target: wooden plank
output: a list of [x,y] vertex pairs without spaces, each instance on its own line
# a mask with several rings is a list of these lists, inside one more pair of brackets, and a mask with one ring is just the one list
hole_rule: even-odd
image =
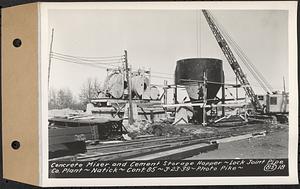
[[183,139],[179,140],[177,139],[175,140],[170,140],[162,142],[160,141],[155,141],[143,143],[137,143],[129,145],[121,146],[112,147],[108,148],[102,148],[95,151],[88,150],[88,152],[101,152],[103,153],[115,151],[120,151],[125,150],[136,149],[148,146],[152,146],[164,144],[170,145],[172,146],[176,144],[186,143],[190,143],[192,142],[191,140]]
[[166,159],[170,160],[175,159],[181,159],[189,157],[193,155],[195,155],[205,151],[217,149],[218,145],[219,144],[209,144],[202,143],[198,144],[190,145],[188,146],[179,148],[151,154],[143,156],[136,157],[131,159],[126,159],[130,161],[135,160],[141,161],[150,160]]
[[96,160],[102,160],[100,161],[109,160],[123,159],[143,154],[144,155],[149,152],[158,152],[164,150],[169,150],[175,148],[186,146],[194,144],[208,142],[201,139],[193,139],[195,140],[181,141],[174,143],[165,143],[161,144],[161,143],[155,145],[151,145],[140,147],[123,150],[116,151],[104,153],[88,154],[86,154],[80,157],[78,157],[78,160],[86,160],[88,159],[89,161]]
[[136,137],[136,139],[143,139],[148,138],[155,137],[155,135],[150,134],[148,135],[141,135]]
[[63,136],[53,137],[49,137],[49,145],[59,144],[73,142],[75,141],[75,136],[71,135],[72,136]]
[[147,143],[156,142],[161,142],[174,141],[179,140],[177,141],[183,140],[187,140],[192,138],[192,136],[183,136],[185,137],[180,137],[164,138],[159,138],[143,140],[135,140],[122,143],[113,144],[109,145],[103,145],[95,147],[90,147],[86,149],[91,150],[98,150],[106,148],[119,147],[130,145],[137,144]]
[[174,147],[174,145],[170,144],[168,145],[162,145],[154,146],[151,148],[144,148],[137,151],[132,151],[124,153],[121,153],[110,156],[104,156],[99,159],[96,160],[101,161],[121,161],[127,158],[134,157],[138,155],[152,153],[154,152],[166,150]]
[[107,156],[119,154],[128,152],[135,151],[140,153],[139,151],[144,149],[148,149],[160,147],[169,146],[169,144],[159,144],[161,145],[150,146],[139,148],[135,148],[124,150],[115,151],[106,153],[98,153],[91,155],[87,154],[81,157],[78,157],[77,160],[86,160],[88,159],[89,161],[94,160],[98,160],[102,157]]
[[109,118],[111,119],[105,118],[92,118],[94,117],[89,118],[85,117],[87,118],[78,119],[74,119],[58,118],[50,118],[48,121],[51,123],[61,123],[78,124],[88,124],[92,125],[95,124],[103,124],[117,122],[121,121],[123,119],[117,118]]
[[[75,136],[77,135],[73,135],[61,136],[49,137],[49,145],[59,144],[72,142],[77,141],[79,141],[76,138],[80,137],[81,134],[78,134],[78,137]],[[85,136],[81,136],[88,140],[94,139],[93,138],[92,134],[82,134]]]
[[124,146],[137,143],[144,142],[150,142],[152,141],[161,139],[162,140],[166,140],[169,138],[165,137],[153,137],[155,138],[143,139],[135,139],[128,141],[124,141],[120,143],[116,143],[110,144],[112,143],[104,144],[103,143],[98,145],[88,147],[88,150],[94,150],[98,149],[114,147],[119,146]]
[[49,137],[58,136],[74,135],[77,134],[90,134],[92,133],[92,129],[91,126],[87,126],[83,127],[75,127],[61,128],[49,129]]
[[247,139],[252,137],[252,134],[244,134],[246,135],[241,135],[237,136],[229,137],[216,140],[214,141],[217,143],[224,143],[240,140]]
[[262,136],[264,135],[266,131],[262,131],[258,132],[251,133],[240,135],[224,138],[219,139],[212,142],[221,143],[225,143],[234,141],[247,139],[252,138],[258,136]]
[[[154,149],[152,149],[148,151],[143,151],[139,153],[135,151],[135,153],[127,154],[125,154],[116,159],[112,159],[115,160],[124,160],[133,158],[137,157],[151,154],[161,152],[168,150],[176,149],[179,148],[196,144],[203,143],[209,144],[209,142],[201,139],[195,139],[197,140],[187,141],[183,141],[176,143],[174,143],[170,144],[170,146]],[[178,160],[181,157],[177,157]]]

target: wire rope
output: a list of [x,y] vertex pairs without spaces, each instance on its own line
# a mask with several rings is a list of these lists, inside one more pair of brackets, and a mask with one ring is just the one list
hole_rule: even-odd
[[212,18],[214,21],[218,26],[223,35],[227,37],[227,39],[230,44],[235,50],[239,57],[253,76],[259,82],[261,86],[266,92],[270,92],[272,91],[272,87],[271,86],[268,82],[258,70],[243,51],[241,48],[235,41],[228,33],[222,25],[223,24],[218,23],[218,22],[210,12]]

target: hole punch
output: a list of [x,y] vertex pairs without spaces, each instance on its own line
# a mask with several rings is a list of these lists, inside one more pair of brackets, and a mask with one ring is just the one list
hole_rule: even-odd
[[22,45],[22,41],[21,40],[17,38],[18,39],[14,39],[13,42],[13,46],[17,48],[21,46]]
[[20,142],[18,141],[14,141],[11,143],[11,147],[15,150],[19,149],[20,147]]

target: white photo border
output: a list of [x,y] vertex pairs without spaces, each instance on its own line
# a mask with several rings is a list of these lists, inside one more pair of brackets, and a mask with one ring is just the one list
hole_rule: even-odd
[[[66,186],[70,187],[83,186],[170,186],[174,185],[178,186],[183,185],[267,185],[294,184],[298,183],[298,113],[298,105],[297,54],[297,2],[270,1],[266,2],[251,1],[243,2],[233,1],[235,2],[121,2],[79,2],[57,3],[39,3],[39,30],[40,28],[39,41],[40,48],[39,57],[39,86],[40,92],[39,97],[40,103],[39,107],[40,111],[39,119],[40,133],[40,182],[42,186],[47,187]],[[191,9],[231,10],[235,9],[244,10],[286,10],[289,12],[288,17],[288,26],[289,70],[289,89],[290,93],[289,114],[289,147],[288,151],[289,171],[289,176],[271,177],[273,176],[249,177],[178,177],[156,178],[73,178],[61,179],[49,178],[48,155],[48,129],[47,125],[48,111],[48,95],[47,76],[49,53],[49,46],[48,11],[53,9],[68,10],[91,10],[95,9],[99,10],[111,9],[130,9],[134,10],[177,9]]]

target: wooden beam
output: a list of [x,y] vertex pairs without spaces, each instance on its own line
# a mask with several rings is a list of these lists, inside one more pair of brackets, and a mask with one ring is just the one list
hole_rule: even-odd
[[[206,105],[204,106],[208,108],[215,107],[242,107],[248,104],[246,103],[230,103],[226,104],[218,104]],[[163,107],[188,107],[199,106],[203,107],[203,104],[205,103],[184,103],[180,104],[176,104],[164,105],[160,105]],[[155,104],[154,106],[156,106]]]
[[88,150],[99,150],[107,148],[111,149],[112,148],[120,147],[129,148],[131,144],[132,145],[138,144],[140,145],[154,143],[160,143],[158,144],[165,143],[176,142],[185,140],[189,140],[193,137],[189,136],[185,136],[187,137],[182,137],[164,138],[159,139],[145,140],[135,140],[127,142],[114,144],[110,145],[98,146],[99,147],[88,148]]
[[150,145],[141,147],[137,147],[130,149],[115,151],[111,152],[111,151],[103,153],[89,154],[85,155],[82,157],[78,157],[77,161],[78,160],[91,161],[95,161],[95,160],[99,161],[116,160],[122,160],[139,156],[144,155],[156,153],[168,150],[176,149],[180,147],[190,146],[191,145],[201,143],[208,143],[208,141],[201,139],[197,139],[193,140],[186,140],[177,142],[169,143],[159,143],[154,145]]
[[164,152],[155,153],[143,156],[137,157],[130,159],[126,159],[129,160],[137,160],[141,161],[150,160],[167,159],[169,160],[178,159],[182,159],[187,158],[200,153],[203,152],[204,152],[217,149],[218,148],[218,144],[211,144],[199,143],[201,144],[196,144],[184,147],[171,150],[163,151]]

